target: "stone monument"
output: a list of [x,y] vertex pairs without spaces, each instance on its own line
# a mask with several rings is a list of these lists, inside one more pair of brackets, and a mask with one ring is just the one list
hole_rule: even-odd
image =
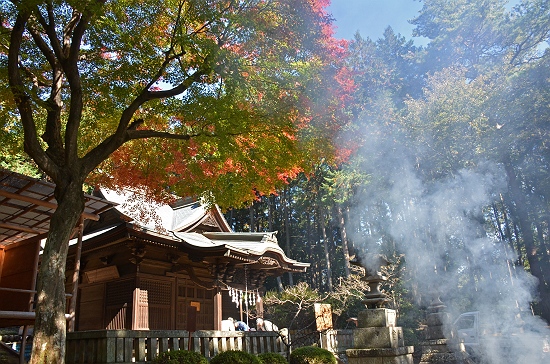
[[427,326],[425,336],[426,340],[422,343],[422,352],[420,364],[468,364],[473,363],[465,351],[464,345],[456,340],[448,339],[451,335],[449,327],[450,321],[449,315],[445,310],[446,307],[438,297],[432,301],[428,309],[428,313],[426,319]]
[[364,303],[367,309],[360,312],[357,319],[357,327],[354,331],[353,338],[353,348],[346,350],[349,364],[413,364],[412,354],[414,350],[413,346],[405,346],[402,327],[396,327],[396,310],[385,308],[389,300],[380,290],[380,285],[388,279],[380,271],[381,266],[389,262],[382,256],[377,256],[372,259],[365,266],[358,260],[349,263],[365,268],[365,276],[361,279],[368,283],[369,290],[365,295]]

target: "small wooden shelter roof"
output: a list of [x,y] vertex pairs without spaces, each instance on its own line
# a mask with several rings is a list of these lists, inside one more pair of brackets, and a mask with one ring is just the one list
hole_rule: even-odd
[[[41,235],[45,237],[49,229],[49,222],[57,206],[54,196],[54,184],[0,168],[0,248]],[[99,214],[111,208],[116,204],[101,198],[85,194],[85,207],[83,215],[84,219],[99,220]]]
[[[57,203],[54,197],[55,185],[51,183],[26,176],[15,172],[0,168],[0,251],[6,251],[31,242],[38,248],[41,239],[46,237],[49,230],[50,220],[57,207]],[[84,219],[99,221],[100,214],[110,209],[116,204],[97,197],[85,194],[85,208],[83,214]],[[22,287],[23,282],[14,281],[10,279],[2,280],[4,257],[0,261],[0,280],[2,284],[0,288],[0,300],[11,294],[33,294],[35,287],[28,286]],[[0,311],[0,327],[4,327],[16,325],[30,324],[34,322],[35,313],[26,311]],[[32,276],[36,274],[38,260],[26,255],[22,260],[18,258],[9,265],[22,267],[19,272]]]

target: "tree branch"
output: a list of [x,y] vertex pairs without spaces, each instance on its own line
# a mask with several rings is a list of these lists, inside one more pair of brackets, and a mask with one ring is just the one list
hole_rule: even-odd
[[47,101],[48,106],[47,111],[46,128],[42,138],[48,145],[48,149],[46,151],[59,165],[63,165],[63,147],[61,133],[61,110],[62,106],[61,93],[63,78],[63,74],[59,66],[56,65],[52,70],[52,82],[50,95]]
[[22,80],[19,65],[19,55],[22,42],[23,32],[32,12],[24,10],[19,13],[17,17],[11,33],[9,50],[8,55],[8,75],[10,88],[18,108],[24,130],[24,146],[25,150],[35,161],[40,168],[55,180],[59,177],[59,170],[43,150],[38,139],[36,128],[34,121],[30,97],[25,91],[25,87]]
[[53,8],[52,4],[48,1],[47,7],[49,23],[45,20],[37,6],[34,7],[34,12],[38,21],[42,26],[47,35],[54,53],[57,59],[63,59],[62,47],[58,40],[57,35],[55,28],[55,18],[53,12]]
[[207,75],[211,69],[208,68],[207,70],[203,69],[203,70],[199,69],[192,75],[188,77],[178,85],[172,89],[157,91],[146,91],[147,100],[160,99],[172,97],[179,95],[185,92],[192,84],[201,80],[201,77]]
[[[160,91],[149,91],[146,87],[123,112],[120,119],[117,129],[114,134],[107,138],[101,143],[93,149],[85,156],[86,164],[85,170],[91,171],[119,147],[129,140],[129,124],[135,113],[143,104],[150,100],[166,98],[176,96],[186,91],[194,82],[198,82],[202,76],[207,74],[199,68],[193,75],[189,77],[173,89]],[[140,136],[137,138],[144,138]],[[138,133],[137,135],[142,135]],[[156,136],[161,136],[157,134]]]
[[65,52],[71,47],[71,35],[75,29],[75,28],[78,24],[80,19],[81,19],[81,13],[80,13],[73,9],[73,13],[71,18],[69,22],[67,24],[64,29],[63,43],[63,47]]
[[63,77],[59,61],[59,56],[61,48],[55,32],[53,9],[51,2],[47,4],[49,24],[45,19],[36,5],[33,10],[36,18],[45,30],[53,50],[48,45],[42,37],[42,33],[31,25],[27,23],[27,28],[38,48],[46,58],[52,69],[52,82],[50,86],[50,95],[47,102],[47,108],[46,130],[42,137],[44,141],[48,144],[47,154],[59,164],[62,160],[63,156],[63,147],[61,133],[60,117],[61,107],[61,92]]
[[151,138],[159,138],[181,140],[188,140],[194,137],[201,135],[202,134],[177,134],[152,130],[127,130],[128,140],[142,139]]
[[[85,171],[90,172],[118,148],[130,139],[141,139],[151,137],[161,137],[175,139],[187,139],[192,136],[182,136],[177,134],[140,130],[133,130],[136,128],[135,124],[129,125],[132,119],[139,108],[148,101],[173,97],[181,94],[191,87],[193,83],[200,82],[202,77],[209,74],[212,70],[209,64],[209,56],[205,57],[202,64],[193,74],[189,76],[176,86],[169,90],[151,91],[151,87],[160,79],[166,68],[172,61],[181,57],[184,53],[183,51],[177,54],[169,55],[173,50],[173,42],[169,49],[165,54],[165,58],[157,72],[139,94],[122,113],[116,131],[93,149],[83,158],[83,167]],[[184,7],[180,5],[180,13]]]
[[52,68],[55,67],[56,59],[55,55],[44,40],[38,30],[31,26],[28,26],[27,29],[31,35],[35,43],[45,57]]
[[71,93],[70,106],[65,136],[65,157],[68,164],[74,164],[78,157],[78,132],[81,122],[83,106],[83,100],[82,87],[80,73],[78,69],[79,54],[83,36],[90,19],[90,14],[79,14],[74,12],[71,21],[75,23],[66,27],[66,31],[75,30],[70,41],[70,33],[64,34],[64,51],[67,56],[63,65]]

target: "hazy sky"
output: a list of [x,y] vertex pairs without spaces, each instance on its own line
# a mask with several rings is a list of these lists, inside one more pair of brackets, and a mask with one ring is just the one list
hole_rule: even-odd
[[[412,38],[412,34],[413,26],[408,21],[416,17],[422,7],[423,3],[417,0],[331,0],[331,5],[329,11],[335,19],[336,31],[336,38],[352,39],[357,30],[363,38],[370,37],[373,41],[381,38],[387,26],[391,26],[395,33],[399,33],[408,40],[413,39],[417,45],[423,45],[425,40],[418,38]],[[520,0],[509,0],[509,7],[520,2]]]
[[335,19],[336,31],[336,36],[339,38],[352,39],[357,30],[363,38],[367,37],[376,40],[382,36],[384,31],[388,25],[392,27],[395,33],[399,33],[408,39],[412,39],[412,31],[413,27],[408,21],[416,16],[422,7],[422,3],[415,0],[333,0],[329,10]]

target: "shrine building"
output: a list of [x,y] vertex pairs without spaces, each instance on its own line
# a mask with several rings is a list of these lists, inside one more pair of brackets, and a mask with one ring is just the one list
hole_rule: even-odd
[[[241,233],[233,232],[217,206],[207,206],[194,199],[176,199],[172,204],[159,204],[137,193],[98,189],[91,195],[86,195],[86,208],[80,233],[71,243],[67,260],[66,276],[67,308],[70,331],[130,329],[128,330],[222,330],[222,320],[230,317],[245,320],[263,316],[264,283],[267,276],[280,276],[286,272],[305,272],[309,264],[288,258],[278,244],[275,232]],[[32,303],[41,240],[47,236],[49,218],[56,206],[53,196],[54,185],[0,169],[0,297],[0,327],[15,324],[30,324],[33,318]]]

